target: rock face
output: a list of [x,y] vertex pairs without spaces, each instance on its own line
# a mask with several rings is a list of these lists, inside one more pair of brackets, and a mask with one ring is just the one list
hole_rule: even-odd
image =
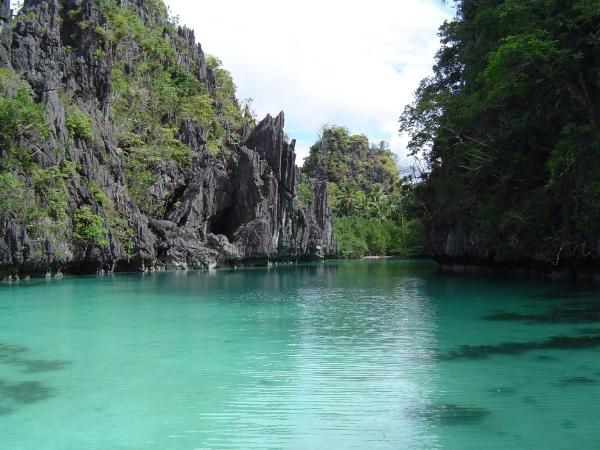
[[558,250],[553,257],[533,257],[527,254],[519,255],[507,255],[498,249],[498,243],[479,239],[470,223],[462,218],[436,216],[432,222],[430,232],[432,257],[440,264],[441,269],[451,272],[526,277],[562,279],[576,279],[600,281],[600,263],[593,256],[592,249],[574,249],[565,247]]
[[[28,83],[37,102],[43,105],[50,134],[36,143],[31,159],[41,168],[58,167],[67,160],[77,166],[77,173],[64,178],[69,201],[67,211],[71,220],[79,209],[86,207],[103,220],[107,245],[91,245],[74,239],[72,227],[62,231],[63,240],[43,230],[34,233],[9,209],[0,218],[0,274],[21,275],[59,271],[86,273],[100,271],[148,270],[162,268],[205,268],[213,266],[325,257],[336,253],[325,183],[313,182],[313,199],[303,211],[296,199],[298,172],[295,162],[294,141],[288,142],[284,133],[284,113],[263,120],[236,132],[225,125],[228,154],[217,156],[207,150],[209,130],[195,120],[187,120],[178,125],[178,138],[190,151],[191,163],[187,165],[164,161],[152,168],[153,181],[143,192],[144,198],[160,207],[160,212],[149,214],[134,198],[125,167],[126,157],[117,140],[111,109],[113,86],[110,73],[118,62],[135,56],[141,50],[133,46],[118,53],[103,52],[98,36],[103,20],[98,0],[27,0],[18,16],[12,19],[8,0],[0,0],[0,66],[11,70]],[[212,93],[215,88],[215,78],[191,30],[176,28],[176,36],[169,36],[166,25],[163,34],[176,44],[177,63],[191,73]],[[68,108],[67,97],[92,120],[94,140],[75,137],[67,125]],[[118,0],[117,4],[134,12],[145,23],[158,21],[154,9],[155,0]],[[26,185],[31,184],[24,172],[0,166]],[[74,7],[83,26],[74,27],[72,18]]]
[[5,66],[8,62],[9,58],[9,51],[8,44],[10,41],[10,36],[11,32],[10,27],[10,22],[12,13],[10,9],[10,0],[0,0],[0,64]]

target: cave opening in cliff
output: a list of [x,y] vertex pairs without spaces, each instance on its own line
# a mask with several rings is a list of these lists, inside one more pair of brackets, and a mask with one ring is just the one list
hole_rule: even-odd
[[229,207],[221,211],[215,215],[209,220],[208,229],[210,233],[217,235],[225,235],[231,242],[235,236],[235,234],[241,225],[233,207]]

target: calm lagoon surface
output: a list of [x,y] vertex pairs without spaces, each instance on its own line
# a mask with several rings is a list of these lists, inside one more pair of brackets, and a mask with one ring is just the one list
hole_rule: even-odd
[[600,293],[566,284],[439,274],[435,263],[396,261],[330,262],[320,264],[272,268],[39,280],[0,285],[0,448],[8,450],[186,450],[215,448],[372,449],[600,449]]

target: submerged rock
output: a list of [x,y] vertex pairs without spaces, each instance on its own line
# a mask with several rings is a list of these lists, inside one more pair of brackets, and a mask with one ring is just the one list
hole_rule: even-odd
[[596,334],[600,335],[600,328],[581,328],[583,329],[579,329],[576,331],[582,335],[592,335]]
[[6,384],[0,388],[0,394],[4,397],[10,399],[16,403],[27,404],[34,403],[51,398],[54,394],[54,390],[40,382],[36,381],[31,381],[27,382],[23,382],[14,384]]
[[57,361],[41,360],[23,360],[18,363],[22,368],[22,373],[38,373],[65,370],[71,363],[67,361],[55,360]]
[[18,357],[23,353],[27,352],[29,349],[25,347],[16,345],[0,344],[0,362],[9,362],[14,360]]
[[539,402],[536,398],[529,396],[525,396],[521,399],[524,403],[535,406],[539,406]]
[[[55,371],[66,369],[66,368],[71,362],[59,360],[31,360],[23,357],[23,354],[30,350],[24,346],[14,345],[0,344],[0,363],[7,364],[21,368],[21,373],[37,373]],[[0,380],[0,386],[3,384]]]
[[600,322],[600,302],[598,303],[585,304],[580,306],[555,308],[546,313],[534,314],[525,314],[506,312],[498,313],[490,315],[484,317],[484,320],[495,321],[520,321],[543,324],[584,323],[593,323]]
[[459,405],[455,404],[442,403],[428,406],[426,409],[420,412],[420,416],[426,420],[446,425],[462,425],[477,424],[491,414],[489,410],[480,407]]
[[487,358],[496,355],[500,355],[517,356],[530,351],[555,349],[556,350],[583,350],[587,349],[600,348],[600,335],[592,336],[555,336],[545,341],[517,342],[510,342],[493,345],[480,345],[476,346],[466,345],[460,346],[457,350],[453,350],[439,355],[441,360],[454,360],[465,359],[478,360]]
[[567,377],[562,379],[558,382],[558,386],[564,387],[568,386],[579,385],[594,385],[598,384],[598,380],[582,376],[577,376],[573,377]]

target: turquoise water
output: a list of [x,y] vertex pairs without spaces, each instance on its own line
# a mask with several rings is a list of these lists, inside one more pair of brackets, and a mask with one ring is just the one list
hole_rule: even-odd
[[440,275],[432,262],[370,261],[209,272],[171,273],[43,280],[0,285],[0,448],[10,450],[127,450],[238,448],[351,449],[600,449],[600,296],[596,292],[561,284]]

